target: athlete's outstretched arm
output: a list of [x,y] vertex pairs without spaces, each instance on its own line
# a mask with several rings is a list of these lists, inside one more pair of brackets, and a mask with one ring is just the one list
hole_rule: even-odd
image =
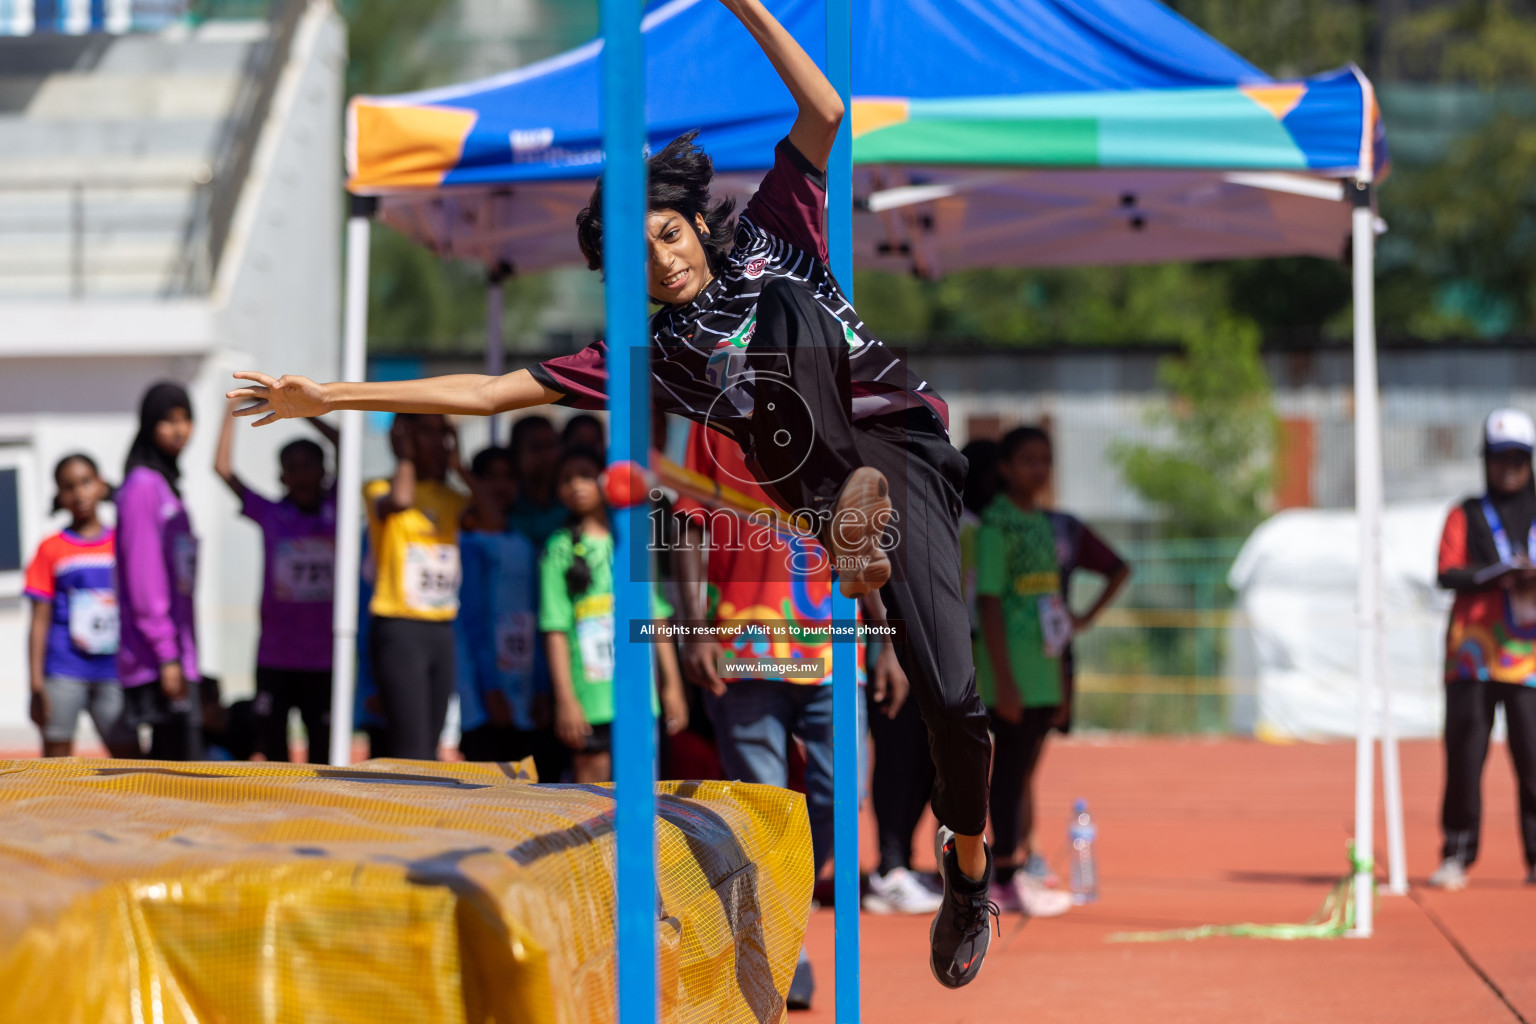
[[827,167],[834,142],[845,111],[841,98],[817,64],[765,8],[760,0],[721,0],[722,4],[732,11],[757,41],[796,101],[799,112],[789,135],[790,142],[816,167],[823,170]]
[[235,372],[234,377],[253,382],[252,386],[233,389],[226,396],[233,399],[252,399],[255,403],[237,410],[235,416],[262,416],[254,425],[261,426],[281,419],[313,417],[337,410],[356,410],[456,415],[491,415],[555,402],[564,396],[538,382],[526,368],[500,376],[470,374],[450,375],[410,381],[317,383],[305,377],[288,375],[277,378],[255,371]]

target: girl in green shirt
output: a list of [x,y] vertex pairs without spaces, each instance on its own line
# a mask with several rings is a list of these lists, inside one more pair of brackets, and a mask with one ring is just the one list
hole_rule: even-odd
[[994,744],[991,810],[995,864],[992,899],[1000,906],[1034,916],[1056,916],[1071,907],[1071,897],[1018,868],[1028,856],[1033,813],[1032,781],[1045,738],[1054,723],[1063,717],[1060,658],[1073,629],[1062,600],[1054,532],[1038,501],[1051,481],[1052,455],[1048,436],[1036,427],[1021,427],[1004,436],[998,451],[1003,490],[984,507],[975,540],[976,612],[981,630],[974,651],[979,692],[990,713]]
[[[579,784],[611,781],[611,725],[614,715],[614,544],[599,478],[603,465],[600,454],[589,449],[573,448],[562,454],[557,473],[557,495],[570,513],[568,524],[552,533],[540,562],[540,630],[544,632],[554,698],[556,734],[573,752],[573,776]],[[653,699],[653,713],[664,708],[667,735],[674,735],[687,725],[688,717],[675,650],[669,640],[656,644],[662,700]],[[672,609],[658,593],[653,599],[653,618],[670,618]]]

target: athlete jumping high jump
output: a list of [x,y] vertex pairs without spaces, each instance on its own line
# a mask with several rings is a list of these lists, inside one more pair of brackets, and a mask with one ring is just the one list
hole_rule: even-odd
[[[650,369],[655,407],[719,429],[741,445],[748,467],[785,510],[810,525],[831,551],[844,593],[854,597],[879,588],[891,619],[905,628],[898,655],[927,724],[937,777],[931,805],[941,825],[936,843],[946,897],[931,929],[931,967],[939,982],[954,989],[975,979],[987,951],[995,908],[987,899],[992,863],[985,841],[990,747],[986,714],[976,692],[967,609],[962,598],[958,534],[965,461],[948,441],[946,403],[868,330],[836,282],[827,263],[826,166],[845,111],[839,95],[811,58],[758,0],[720,0],[754,37],[798,104],[798,115],[758,190],[732,227],[733,202],[710,196],[713,164],[688,133],[648,160],[648,293],[662,307],[651,319]],[[490,415],[552,403],[597,410],[607,403],[606,343],[599,341],[574,354],[502,375],[454,375],[414,381],[320,384],[303,377],[241,372],[234,375],[254,383],[229,395],[256,400],[238,415],[261,417],[255,425],[348,409],[418,413]],[[577,221],[578,242],[592,270],[602,267],[601,183]]]

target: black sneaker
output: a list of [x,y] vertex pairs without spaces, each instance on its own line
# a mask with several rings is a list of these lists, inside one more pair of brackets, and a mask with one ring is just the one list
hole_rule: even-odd
[[943,902],[930,928],[931,953],[930,966],[937,981],[948,988],[955,989],[967,985],[978,975],[989,947],[993,922],[1000,916],[999,907],[988,898],[992,869],[992,856],[988,849],[986,877],[974,883],[960,871],[954,850],[953,831],[940,825],[935,840],[935,856],[940,865],[943,882]]
[[786,1000],[786,1009],[793,1011],[807,1011],[811,1009],[815,988],[814,978],[810,961],[802,959],[798,962],[790,984]]

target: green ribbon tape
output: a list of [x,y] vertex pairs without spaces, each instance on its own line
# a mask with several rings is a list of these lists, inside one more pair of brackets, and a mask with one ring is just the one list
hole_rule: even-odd
[[1215,937],[1246,937],[1279,940],[1328,939],[1341,937],[1353,929],[1355,924],[1354,898],[1356,874],[1369,874],[1373,869],[1370,860],[1357,857],[1352,841],[1348,852],[1352,874],[1336,882],[1318,910],[1305,922],[1297,924],[1261,924],[1247,923],[1223,925],[1206,925],[1193,928],[1151,932],[1128,932],[1111,934],[1106,941],[1126,943],[1189,941]]

